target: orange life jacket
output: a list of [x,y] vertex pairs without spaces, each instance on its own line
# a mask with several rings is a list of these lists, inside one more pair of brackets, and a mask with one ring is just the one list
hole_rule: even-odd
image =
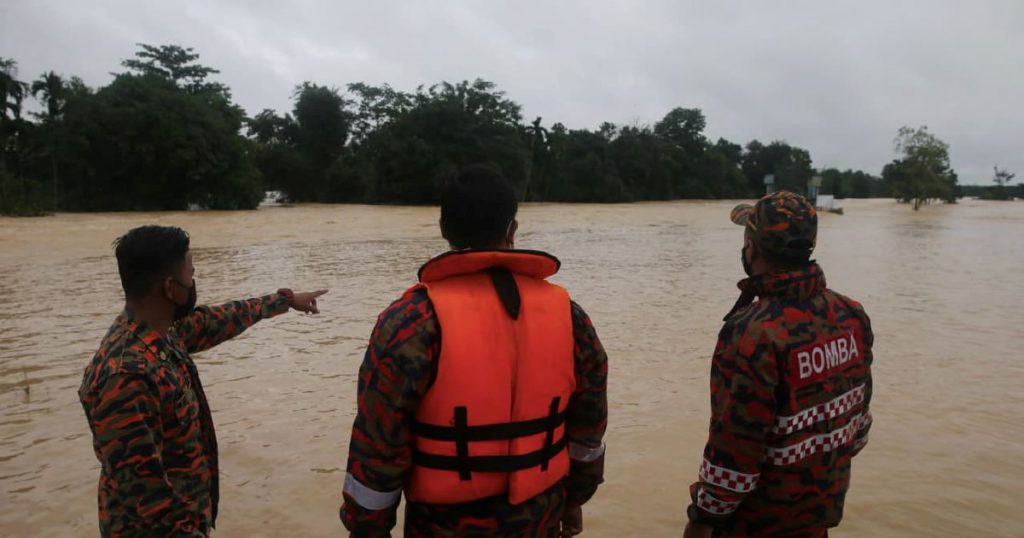
[[433,259],[420,270],[420,283],[412,289],[427,289],[443,336],[436,378],[417,410],[413,430],[415,435],[412,472],[405,491],[411,501],[435,504],[453,504],[506,494],[511,504],[520,504],[553,486],[569,472],[565,433],[565,411],[576,384],[573,351],[574,346],[569,296],[565,290],[544,280],[559,270],[559,260],[540,252],[507,250],[450,252]]

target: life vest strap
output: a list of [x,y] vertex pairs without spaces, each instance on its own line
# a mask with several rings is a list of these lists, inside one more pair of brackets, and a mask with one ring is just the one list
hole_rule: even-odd
[[[415,422],[412,428],[415,435],[440,441],[453,441],[456,446],[456,456],[445,456],[414,450],[413,463],[422,467],[458,471],[462,481],[471,480],[471,472],[512,472],[540,466],[542,471],[547,471],[550,460],[568,445],[564,435],[558,442],[554,442],[555,430],[565,422],[565,412],[559,412],[561,397],[554,397],[551,402],[548,415],[534,420],[475,426],[468,426],[468,410],[466,406],[454,407],[453,426],[448,427]],[[545,440],[541,449],[527,454],[504,456],[469,456],[469,442],[508,440],[545,433]]]
[[502,267],[492,267],[485,270],[491,279],[498,297],[506,311],[513,320],[518,320],[521,308],[521,296],[514,275],[509,269]]
[[558,414],[558,410],[560,402],[560,397],[553,398],[549,408],[549,414],[546,421],[546,433],[545,442],[542,450],[548,453],[548,457],[543,459],[541,463],[541,471],[547,471],[549,461],[553,455],[552,452],[554,433],[558,425],[555,421]]
[[526,454],[506,456],[474,456],[463,459],[456,456],[445,456],[423,452],[418,450],[413,451],[413,463],[421,467],[460,472],[460,479],[463,469],[472,472],[485,472],[508,473],[527,469],[539,466],[543,466],[567,446],[567,439],[563,436],[560,440],[547,447]]
[[484,441],[509,440],[551,431],[553,436],[553,430],[565,423],[566,415],[564,411],[559,413],[556,408],[555,414],[527,421],[471,426],[465,426],[461,432],[458,426],[443,426],[418,422],[413,422],[411,430],[416,436],[438,441],[455,441],[464,439],[469,442]]

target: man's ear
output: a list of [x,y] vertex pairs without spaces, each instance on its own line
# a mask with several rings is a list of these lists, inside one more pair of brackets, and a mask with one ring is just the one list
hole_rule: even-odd
[[515,236],[518,229],[518,221],[514,218],[510,225],[506,237],[506,242],[510,247],[514,246],[515,240]]
[[160,285],[160,290],[163,296],[170,301],[174,302],[173,287],[173,281],[172,277],[165,277],[162,281]]

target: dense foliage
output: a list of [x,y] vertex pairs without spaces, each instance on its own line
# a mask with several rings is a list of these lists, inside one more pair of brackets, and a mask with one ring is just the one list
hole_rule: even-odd
[[[250,117],[233,102],[228,88],[209,79],[219,71],[200,64],[192,48],[143,45],[108,85],[94,90],[78,79],[47,72],[29,84],[18,79],[15,61],[0,59],[0,213],[37,214],[53,211],[176,210],[191,208],[235,209],[256,207],[266,190],[278,190],[290,201],[427,204],[436,202],[435,177],[452,167],[479,162],[492,163],[507,175],[524,201],[617,202],[644,200],[750,198],[764,192],[764,176],[773,174],[777,187],[802,192],[813,175],[822,176],[822,192],[844,197],[893,197],[918,204],[931,199],[954,200],[959,191],[949,161],[948,146],[925,129],[901,129],[895,144],[900,157],[885,167],[881,178],[860,171],[814,168],[810,152],[782,141],[735,143],[721,138],[713,141],[705,134],[707,119],[699,108],[674,108],[653,125],[602,124],[596,129],[571,129],[560,123],[545,124],[541,118],[525,121],[519,105],[488,81],[443,82],[407,93],[385,85],[351,84],[342,89],[305,82],[295,88],[291,112],[264,110]],[[23,117],[25,101],[36,97],[41,111]]]
[[894,148],[901,157],[883,167],[882,176],[893,188],[894,195],[902,202],[912,203],[915,210],[931,199],[939,199],[949,202],[955,202],[957,191],[957,175],[951,168],[948,150],[949,146],[928,131],[927,127],[916,128],[902,127],[894,141]]

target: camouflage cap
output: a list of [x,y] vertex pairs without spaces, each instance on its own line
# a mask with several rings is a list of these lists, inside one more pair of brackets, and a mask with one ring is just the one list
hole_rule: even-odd
[[817,218],[815,209],[805,197],[788,191],[779,191],[762,197],[755,205],[740,204],[731,211],[731,220],[736,224],[744,226],[757,247],[763,251],[778,255],[797,258],[809,256],[816,244]]

